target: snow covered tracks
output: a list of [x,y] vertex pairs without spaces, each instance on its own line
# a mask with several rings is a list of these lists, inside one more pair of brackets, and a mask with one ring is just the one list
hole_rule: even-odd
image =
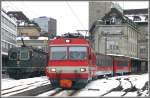
[[43,76],[42,77],[38,77],[25,79],[15,80],[10,78],[4,79],[2,79],[2,84],[1,95],[5,97],[6,96],[35,96],[39,94],[40,93],[42,93],[52,89],[49,81],[47,78],[48,77]]
[[35,82],[26,84],[22,84],[7,88],[3,89],[2,90],[2,96],[35,96],[39,94],[47,91],[52,89],[51,86],[48,81],[37,81]]
[[104,96],[111,97],[119,97],[123,96],[128,97],[145,96],[149,96],[148,87],[148,74],[144,74],[142,75],[131,75],[121,76],[111,77],[107,79],[99,79],[95,81],[94,81],[89,84],[77,94],[76,95],[76,96],[91,97],[100,97]]

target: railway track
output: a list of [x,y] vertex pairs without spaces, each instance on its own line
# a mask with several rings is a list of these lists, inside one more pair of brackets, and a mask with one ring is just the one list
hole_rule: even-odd
[[[75,96],[79,93],[85,90],[66,90],[59,88],[53,89],[49,81],[43,80],[45,81],[37,81],[25,84],[19,84],[15,86],[14,86],[4,89],[0,90],[2,91],[1,94],[3,96],[37,96],[41,94],[48,93],[49,93],[48,96],[64,97],[71,96]],[[116,80],[110,79],[106,79],[100,80],[102,84],[99,85],[106,85],[103,87],[110,85],[112,85],[112,81],[114,81],[115,85],[111,86],[111,87],[106,89],[96,88],[88,88],[89,91],[93,91],[97,92],[99,97],[108,96],[114,96],[112,95],[121,96],[126,96],[130,95],[133,91],[136,96],[144,96],[149,93],[148,90],[148,81],[143,83],[144,85],[141,87],[140,88],[136,87],[136,81],[135,77],[133,78],[126,77],[120,78],[121,77],[117,78],[113,78]],[[93,82],[95,82],[94,80]]]
[[[19,96],[26,95],[27,94],[28,97],[28,95],[27,93],[24,93],[30,91],[30,92],[35,89],[38,88],[39,84],[40,86],[41,87],[47,85],[49,88],[50,86],[49,85],[49,81],[36,81],[36,82],[25,84],[15,86],[7,88],[8,89],[3,89],[1,95],[4,96]],[[29,93],[29,97],[30,95]]]
[[[4,89],[1,90],[2,92],[7,90],[12,89],[14,88],[23,86],[23,84],[18,84],[20,85],[17,85]],[[40,82],[44,82],[42,81],[34,81],[36,82],[25,84],[26,85],[30,85]],[[46,81],[46,80],[45,79],[45,81]]]
[[37,96],[39,94],[49,91],[53,89],[50,84],[46,85],[45,85],[32,89],[19,93],[12,95],[13,96]]
[[[119,81],[119,85],[116,87],[111,89],[105,93],[99,96],[111,96],[115,94],[118,94],[118,96],[123,96],[121,97],[126,96],[128,96],[128,93],[132,92],[133,94],[133,91],[135,95],[138,96],[142,96],[142,94],[145,95],[143,93],[149,94],[148,93],[148,80],[141,89],[137,88],[133,82],[135,80],[131,80],[128,78],[120,79],[122,78],[119,78],[115,79]],[[125,87],[127,84],[131,86],[126,88]],[[127,81],[124,83],[123,85],[123,81]],[[147,90],[147,92],[145,92],[143,91]]]
[[[119,78],[115,79],[119,81],[119,85],[116,87],[111,89],[107,92],[101,95],[102,96],[108,96],[113,95],[117,93],[119,97],[120,96],[124,96],[130,92],[134,92],[138,90],[137,89],[129,79],[130,78],[125,78],[123,79]],[[131,86],[129,87],[127,87],[127,88],[124,86],[129,85]],[[123,81],[127,81],[125,82],[123,84]]]

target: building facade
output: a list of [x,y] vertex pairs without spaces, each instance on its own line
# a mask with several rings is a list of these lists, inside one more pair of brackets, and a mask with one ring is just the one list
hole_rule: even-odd
[[5,11],[1,10],[1,45],[2,49],[1,47],[2,51],[2,66],[5,66],[8,58],[8,50],[13,47],[16,47],[16,43],[17,31],[17,24],[15,18],[10,18]]
[[56,19],[51,18],[44,16],[42,17],[34,18],[33,21],[39,25],[41,29],[41,35],[45,35],[51,38],[55,37],[56,36],[57,28],[57,23]]
[[17,32],[17,36],[19,37],[24,36],[35,37],[39,37],[40,35],[41,30],[39,26],[35,23],[29,20],[29,19],[23,12],[19,11],[10,11],[6,13],[11,17],[15,17],[17,19],[16,23],[17,21],[17,30],[18,28]]
[[95,25],[94,27],[90,29],[91,37],[91,43],[95,43],[92,45],[96,52],[104,54],[118,54],[133,57],[138,57],[138,40],[139,32],[138,32],[136,24],[128,18],[123,15],[122,11],[118,10],[116,7],[112,7],[110,11],[101,18],[101,21],[97,21],[94,25]]
[[33,24],[31,25],[32,24],[28,24],[26,25],[22,25],[18,26],[18,28],[17,32],[18,36],[24,36],[35,37],[39,37],[40,35],[40,27],[37,26]]
[[124,15],[126,16],[136,23],[137,25],[138,30],[140,34],[139,36],[138,43],[139,43],[138,48],[138,54],[139,58],[148,59],[148,9],[127,9],[129,10],[124,10]]

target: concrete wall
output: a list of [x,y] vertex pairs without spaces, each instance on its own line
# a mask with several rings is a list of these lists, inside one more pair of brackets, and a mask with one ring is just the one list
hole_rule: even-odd
[[138,56],[141,58],[148,59],[148,24],[146,23],[142,24],[138,24],[138,28],[140,35],[139,33],[139,37],[138,44],[139,42],[138,51]]
[[[96,52],[106,54],[104,53],[111,54],[120,54],[133,57],[137,57],[137,31],[136,31],[129,26],[127,25],[98,25],[97,29],[96,29],[94,37],[95,37],[94,46],[94,48]],[[106,36],[101,32],[106,32],[107,34]],[[107,33],[108,32],[110,33]]]

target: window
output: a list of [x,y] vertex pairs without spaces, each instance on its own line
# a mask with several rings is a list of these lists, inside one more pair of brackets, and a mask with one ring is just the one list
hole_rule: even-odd
[[55,60],[63,60],[67,59],[67,47],[51,47],[50,50],[50,59]]
[[2,41],[2,48],[5,48],[5,42]]
[[10,48],[12,48],[12,45],[10,43]]
[[141,21],[141,18],[138,16],[134,16],[133,21]]
[[128,61],[119,61],[118,64],[118,66],[128,66]]
[[17,60],[17,52],[11,52],[9,56],[9,59],[12,60]]
[[5,48],[8,49],[8,44],[9,43],[5,42]]
[[87,48],[85,47],[69,47],[69,58],[73,60],[83,60],[87,59]]
[[149,20],[148,19],[148,16],[145,16],[145,21]]
[[146,53],[146,47],[142,46],[144,47],[140,47],[140,53]]
[[111,23],[114,24],[116,23],[116,18],[117,17],[113,16],[111,18]]
[[23,60],[28,60],[29,58],[29,53],[27,49],[21,49],[20,52],[20,59]]
[[117,50],[119,50],[119,46],[117,44],[115,48]]

